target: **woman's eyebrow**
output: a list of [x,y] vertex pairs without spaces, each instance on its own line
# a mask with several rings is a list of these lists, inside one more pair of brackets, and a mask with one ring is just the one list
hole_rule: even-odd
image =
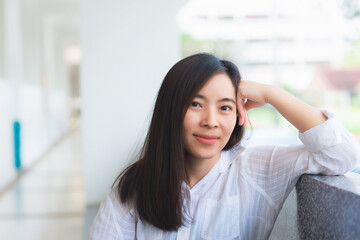
[[[236,103],[234,99],[232,98],[224,98],[217,101],[218,102],[231,102],[235,104],[236,106]],[[202,96],[204,95],[198,94],[194,97],[197,98],[198,98],[206,100],[206,97]]]
[[230,98],[224,98],[218,101],[219,102],[231,102],[235,104],[236,106],[236,103],[234,99]]

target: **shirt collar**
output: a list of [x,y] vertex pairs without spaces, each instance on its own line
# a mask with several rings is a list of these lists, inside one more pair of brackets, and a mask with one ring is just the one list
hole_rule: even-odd
[[[219,164],[218,170],[220,174],[224,172],[228,169],[239,154],[245,149],[243,145],[238,145],[233,148],[229,150],[221,152],[221,156],[217,164]],[[237,152],[236,153],[236,154],[233,153]]]
[[[206,175],[191,189],[191,192],[196,191],[199,187],[205,183],[214,176],[218,174],[221,174],[227,170],[235,159],[235,157],[234,156],[239,154],[233,154],[233,151],[237,152],[242,152],[244,149],[244,147],[240,145],[226,151],[221,151],[220,157],[218,161]],[[190,190],[185,182],[183,181],[181,186],[182,190],[183,191],[187,191],[184,189],[186,189]]]

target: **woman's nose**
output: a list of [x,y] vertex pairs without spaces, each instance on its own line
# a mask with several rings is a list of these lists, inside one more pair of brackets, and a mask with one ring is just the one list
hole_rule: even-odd
[[209,109],[205,111],[204,110],[203,118],[202,116],[202,121],[201,125],[210,128],[215,128],[219,126],[217,113],[215,112],[217,111]]

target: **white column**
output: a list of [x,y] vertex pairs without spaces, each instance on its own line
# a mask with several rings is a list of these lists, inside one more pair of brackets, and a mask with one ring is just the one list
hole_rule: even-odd
[[[4,18],[1,18],[0,21],[0,82],[4,76]],[[0,16],[4,16],[5,9],[4,8],[4,0],[0,0]]]
[[119,1],[105,0],[101,1],[89,0],[80,0],[80,6],[81,18],[80,22],[82,47],[83,53],[81,73],[83,117],[83,147],[86,200],[87,204],[94,204],[99,202],[110,188],[115,178],[129,161],[134,152],[137,143],[141,141],[146,134],[147,128],[147,121],[151,116],[151,112],[158,89],[166,73],[175,62],[179,60],[180,54],[179,38],[176,21],[176,15],[182,5],[179,0],[173,1],[157,0],[149,1],[145,0]]
[[18,118],[19,112],[19,85],[23,78],[23,60],[22,41],[21,8],[21,0],[4,0],[4,17],[5,21],[4,32],[4,72],[5,78],[11,81],[13,85],[13,91],[12,96],[13,108],[12,106],[13,111],[12,115],[14,120]]
[[41,21],[41,0],[22,0],[23,5],[22,7],[23,11],[22,16],[23,29],[22,27],[23,35],[23,51],[24,67],[23,71],[24,77],[24,81],[31,84],[36,86],[40,85],[41,74],[42,46],[42,37],[41,33],[42,28]]
[[49,114],[50,108],[50,96],[53,82],[55,78],[55,67],[54,54],[55,56],[54,49],[54,33],[55,21],[54,16],[50,15],[44,15],[43,18],[44,20],[42,21],[43,25],[42,34],[43,32],[43,46],[42,50],[43,56],[43,63],[42,84],[44,104],[44,112]]

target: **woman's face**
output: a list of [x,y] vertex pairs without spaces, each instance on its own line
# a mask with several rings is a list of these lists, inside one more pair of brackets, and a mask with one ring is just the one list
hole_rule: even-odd
[[207,82],[192,101],[185,115],[183,126],[183,141],[186,153],[188,154],[191,159],[207,159],[216,161],[220,158],[220,153],[227,143],[236,124],[236,102],[235,90],[231,80],[228,75],[224,73],[214,75]]

